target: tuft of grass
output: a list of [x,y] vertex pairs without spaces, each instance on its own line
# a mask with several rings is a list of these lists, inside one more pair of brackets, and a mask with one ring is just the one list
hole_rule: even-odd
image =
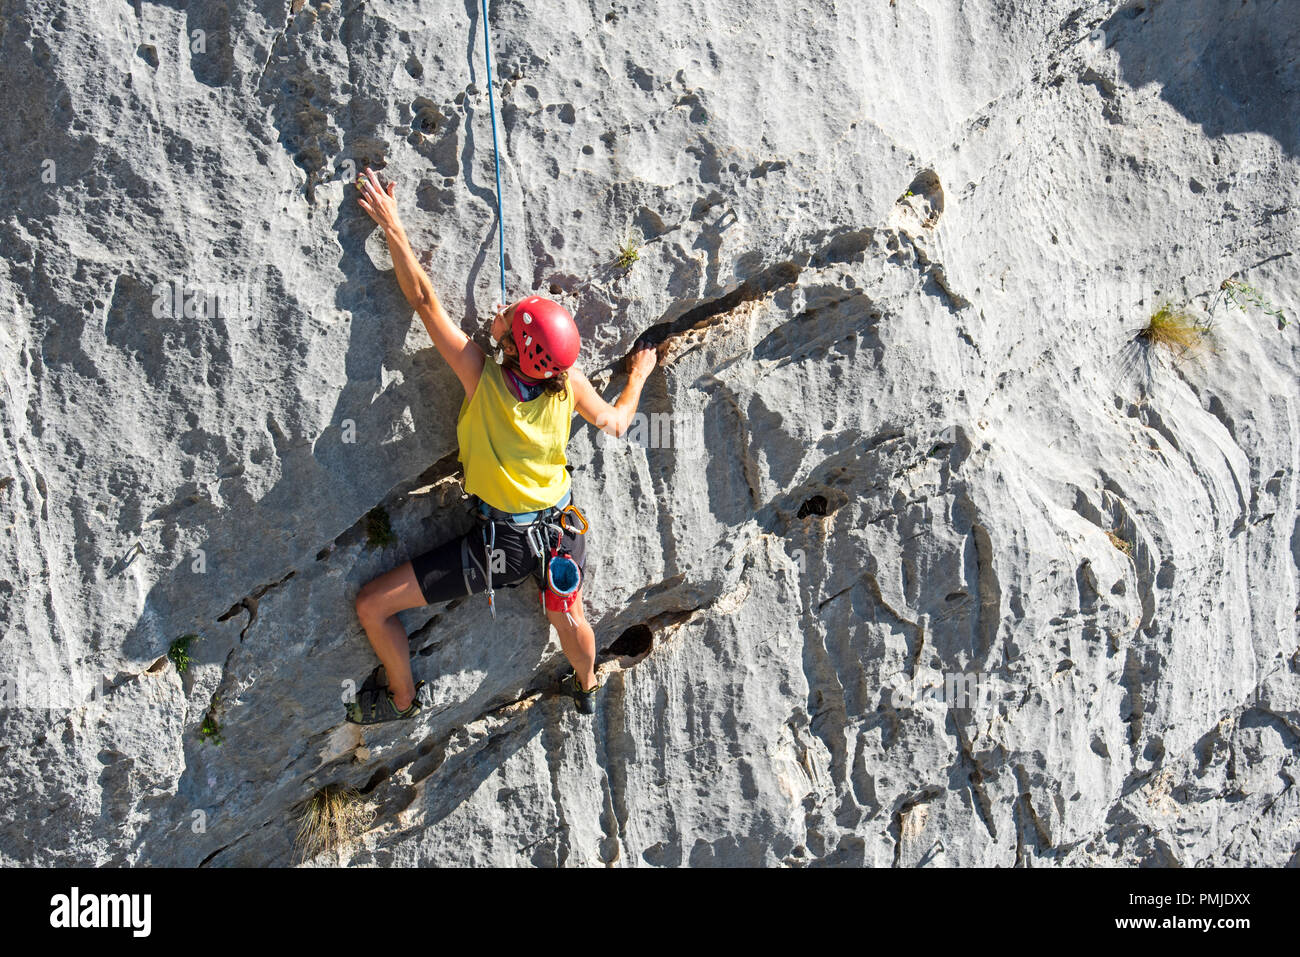
[[1119,534],[1117,529],[1111,529],[1106,532],[1108,538],[1113,547],[1114,547],[1128,557],[1132,558],[1132,544],[1125,539]]
[[371,549],[382,549],[397,543],[397,537],[393,531],[388,513],[382,506],[377,506],[367,513],[366,522],[367,546]]
[[222,742],[221,730],[217,713],[217,707],[220,702],[220,696],[214,694],[207,712],[199,729],[200,739],[219,746]]
[[626,271],[631,269],[632,265],[639,260],[639,246],[634,237],[630,235],[619,249],[615,262],[616,266]]
[[359,793],[354,789],[330,785],[315,792],[308,800],[300,816],[296,842],[304,861],[324,851],[332,850],[349,842],[364,832],[373,820],[374,811],[363,802]]
[[1165,303],[1152,315],[1147,324],[1138,334],[1137,338],[1151,346],[1159,345],[1171,351],[1179,358],[1196,351],[1203,343],[1208,329],[1185,309]]
[[189,648],[192,643],[200,638],[199,634],[189,633],[174,640],[169,647],[168,656],[176,668],[178,674],[185,674],[193,660],[189,653]]

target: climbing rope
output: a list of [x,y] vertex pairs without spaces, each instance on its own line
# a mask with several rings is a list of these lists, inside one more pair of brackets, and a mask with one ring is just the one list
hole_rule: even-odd
[[501,297],[502,306],[506,305],[504,242],[504,224],[498,138],[493,89],[487,0],[482,0],[482,20],[487,81],[492,129],[496,186],[496,198],[498,217],[498,227]]

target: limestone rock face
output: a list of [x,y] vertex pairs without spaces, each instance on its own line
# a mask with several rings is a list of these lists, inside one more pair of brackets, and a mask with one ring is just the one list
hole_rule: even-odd
[[[597,632],[605,684],[592,719],[553,692],[565,662],[528,586],[501,593],[494,623],[482,598],[402,614],[430,703],[418,721],[363,730],[343,723],[342,696],[375,665],[351,603],[363,582],[470,527],[455,474],[459,387],[400,294],[382,236],[355,203],[351,174],[368,163],[395,179],[408,231],[450,313],[481,339],[497,293],[497,213],[479,5],[471,0],[97,4],[9,0],[0,29],[6,191],[0,194],[0,666],[0,862],[50,864],[977,865],[1290,865],[1298,863],[1300,334],[1296,244],[1300,215],[1300,5],[1288,0],[893,0],[780,4],[543,0],[491,4],[509,294],[548,294],[573,310],[584,337],[582,365],[611,400],[625,382],[619,361],[642,333],[663,344],[632,434],[615,441],[577,420],[569,451],[576,498],[591,521],[586,606]],[[315,856],[294,845],[299,814],[322,788],[356,789],[368,812],[350,842]],[[1185,354],[1141,333],[1165,303],[1211,331]],[[191,661],[181,672],[168,650],[186,634]]]

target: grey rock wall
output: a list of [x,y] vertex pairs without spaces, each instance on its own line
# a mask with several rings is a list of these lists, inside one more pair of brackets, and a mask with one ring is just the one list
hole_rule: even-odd
[[[0,665],[0,859],[6,863],[253,865],[295,862],[296,815],[320,787],[356,787],[372,815],[365,833],[312,863],[601,865],[1289,865],[1298,855],[1300,325],[1225,304],[1218,285],[1236,277],[1295,320],[1300,6],[1290,0],[816,1],[795,5],[577,0],[492,4],[509,288],[565,301],[584,332],[583,365],[612,399],[624,383],[617,362],[643,332],[664,344],[640,408],[671,432],[611,442],[579,421],[569,448],[577,499],[592,521],[587,595],[606,683],[594,720],[551,692],[564,660],[527,587],[504,595],[495,625],[481,599],[403,614],[433,704],[415,724],[362,731],[342,723],[341,686],[374,666],[351,602],[366,580],[469,526],[454,474],[458,387],[399,293],[382,239],[352,200],[349,173],[368,163],[397,179],[409,232],[450,312],[479,334],[495,300],[497,223],[479,8],[475,0],[73,4],[8,0],[0,26],[1,148],[9,181],[0,198]],[[1214,321],[1207,347],[1181,360],[1137,335],[1166,300]],[[184,315],[161,289],[226,290],[221,316]],[[366,514],[380,506],[399,542],[368,548]],[[194,633],[185,674],[166,657],[173,640]],[[613,262],[628,237],[641,247],[630,270]]]

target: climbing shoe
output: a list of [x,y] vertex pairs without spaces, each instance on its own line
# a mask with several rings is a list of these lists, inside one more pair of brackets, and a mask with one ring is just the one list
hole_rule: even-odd
[[395,706],[391,692],[387,686],[367,683],[359,690],[355,699],[346,705],[346,720],[352,724],[367,725],[399,720],[407,720],[415,717],[423,710],[419,695],[425,682],[421,681],[415,685],[415,695],[407,709],[400,711]]
[[581,713],[590,715],[595,713],[595,697],[600,688],[600,683],[588,690],[583,690],[580,685],[574,672],[570,670],[561,681],[561,691],[574,699],[576,709]]

